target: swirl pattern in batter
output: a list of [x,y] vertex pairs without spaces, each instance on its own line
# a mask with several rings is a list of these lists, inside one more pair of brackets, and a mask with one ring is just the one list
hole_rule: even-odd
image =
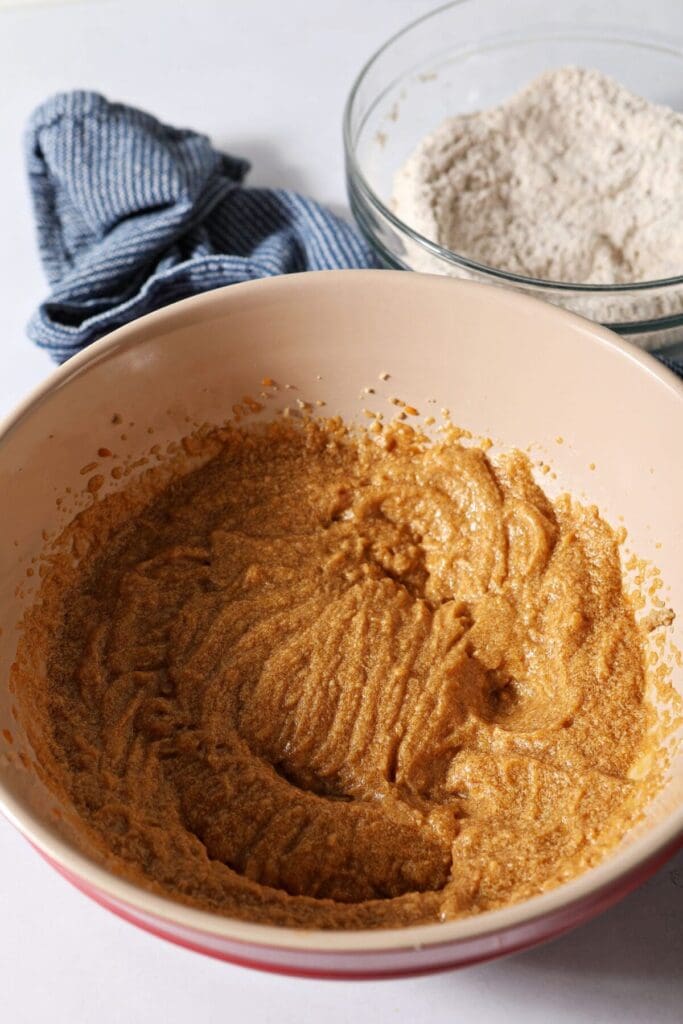
[[623,589],[616,536],[596,511],[564,498],[552,503],[534,482],[527,458],[516,452],[492,462],[483,450],[448,438],[427,444],[405,429],[377,441],[338,424],[282,425],[230,433],[208,464],[176,480],[131,518],[112,529],[106,498],[90,513],[88,530],[107,538],[80,561],[56,606],[47,599],[34,615],[23,644],[43,649],[46,672],[41,691],[24,688],[33,745],[44,776],[77,813],[82,842],[112,868],[164,894],[222,913],[267,923],[330,928],[378,927],[441,920],[505,905],[550,888],[596,862],[624,830],[636,788],[630,777],[648,723],[641,639]]

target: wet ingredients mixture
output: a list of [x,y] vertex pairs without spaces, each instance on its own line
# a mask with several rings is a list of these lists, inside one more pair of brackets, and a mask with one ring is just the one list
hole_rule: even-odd
[[14,680],[42,776],[75,815],[80,843],[110,868],[148,887],[199,907],[259,922],[322,928],[384,927],[448,919],[506,905],[555,886],[599,860],[617,841],[640,804],[634,773],[648,725],[641,635],[623,590],[616,535],[596,512],[565,497],[552,503],[534,482],[527,458],[517,451],[496,459],[448,434],[428,444],[404,424],[378,434],[351,432],[340,422],[280,423],[269,427],[223,430],[207,463],[175,479],[146,504],[125,493],[97,500],[71,530],[78,558],[56,561],[26,622]]

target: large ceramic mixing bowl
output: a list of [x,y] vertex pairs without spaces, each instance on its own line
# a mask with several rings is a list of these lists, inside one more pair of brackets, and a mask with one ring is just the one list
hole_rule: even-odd
[[[82,469],[101,445],[134,455],[185,436],[189,421],[223,421],[244,394],[257,392],[264,376],[295,387],[279,391],[264,416],[295,397],[325,400],[325,410],[357,419],[368,402],[389,411],[388,397],[398,394],[423,412],[447,406],[457,422],[511,446],[539,445],[534,451],[556,471],[543,477],[544,488],[587,495],[615,522],[623,515],[634,550],[660,564],[673,608],[683,609],[683,472],[679,453],[683,427],[683,385],[651,357],[629,346],[604,329],[544,303],[500,289],[438,277],[387,271],[351,271],[295,275],[233,286],[175,304],[116,331],[58,369],[2,426],[0,443],[0,808],[55,868],[94,899],[126,919],[162,937],[225,960],[291,974],[338,977],[376,977],[418,973],[480,961],[532,945],[577,925],[625,894],[659,866],[680,842],[683,831],[683,756],[680,751],[665,786],[641,822],[605,862],[567,884],[522,903],[462,920],[393,930],[330,932],[264,926],[203,912],[148,892],[118,877],[81,853],[54,814],[54,800],[38,781],[21,727],[13,715],[8,675],[17,643],[17,624],[39,578],[30,565],[49,536],[69,517],[55,499],[84,490]],[[683,692],[683,669],[674,668],[674,682]],[[103,492],[123,486],[109,475]],[[376,394],[358,398],[369,385]]]

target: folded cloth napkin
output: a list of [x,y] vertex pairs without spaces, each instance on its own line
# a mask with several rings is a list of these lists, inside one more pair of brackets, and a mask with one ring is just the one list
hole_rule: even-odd
[[216,151],[206,136],[164,125],[146,112],[109,101],[94,92],[75,91],[56,95],[40,106],[30,118],[26,140],[29,178],[41,257],[52,291],[33,316],[28,327],[29,337],[61,362],[112,329],[175,300],[227,284],[295,271],[374,266],[371,249],[348,224],[314,201],[287,190],[243,187],[248,162]]

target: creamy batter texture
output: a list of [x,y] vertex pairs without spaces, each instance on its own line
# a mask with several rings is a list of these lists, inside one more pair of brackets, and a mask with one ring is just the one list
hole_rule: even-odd
[[78,524],[78,557],[44,579],[41,599],[27,618],[14,679],[41,775],[75,814],[81,843],[112,869],[154,890],[221,914],[281,925],[332,928],[384,927],[448,919],[503,906],[548,889],[595,863],[615,844],[638,808],[638,784],[631,779],[648,723],[641,637],[623,589],[616,535],[596,512],[565,497],[552,503],[535,483],[526,457],[516,452],[495,460],[450,435],[428,444],[405,427],[372,438],[333,421],[224,431],[207,464],[174,480],[147,504],[119,495],[96,502]]

